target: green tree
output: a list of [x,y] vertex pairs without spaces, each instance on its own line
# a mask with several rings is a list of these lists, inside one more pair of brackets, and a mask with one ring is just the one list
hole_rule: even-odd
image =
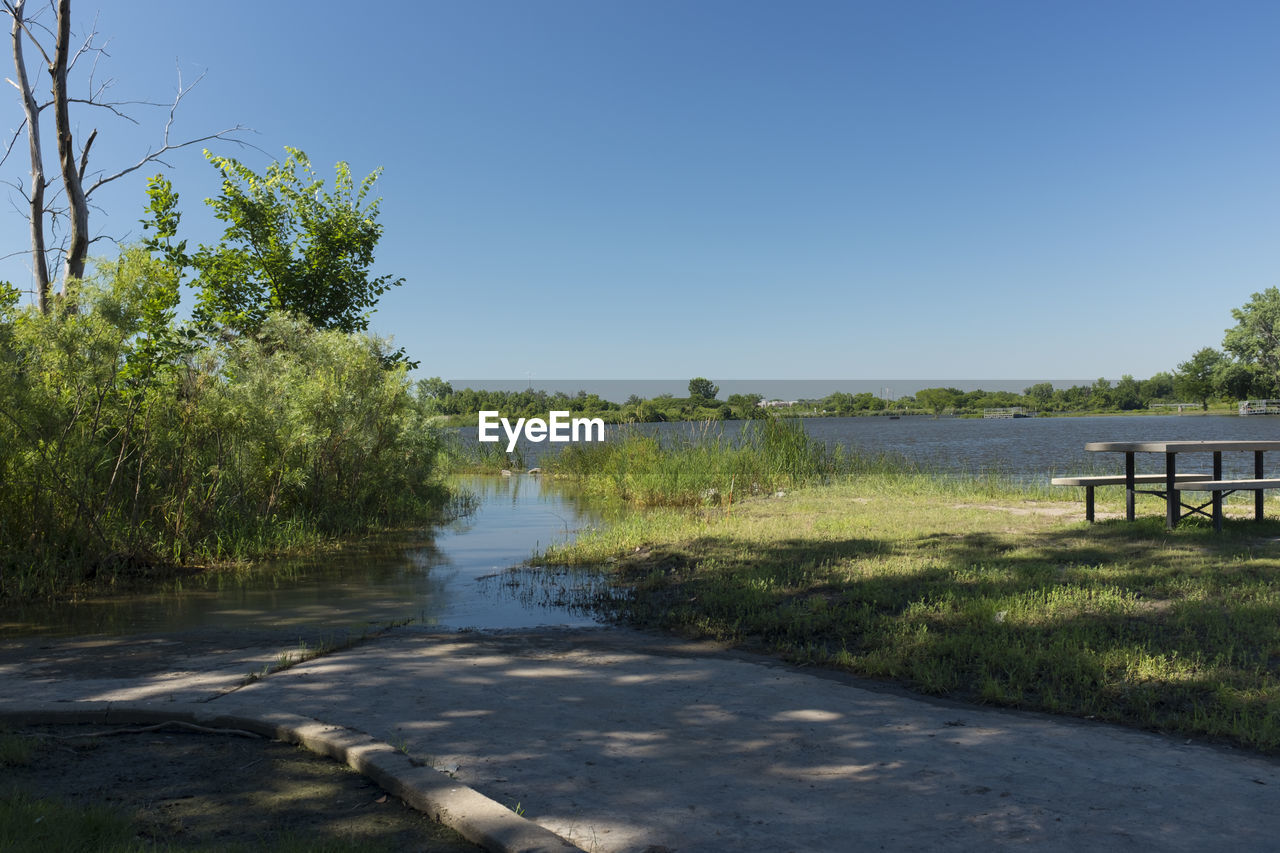
[[376,170],[356,185],[346,162],[337,163],[333,190],[326,191],[304,152],[288,147],[285,161],[271,163],[261,176],[232,158],[205,155],[223,176],[221,195],[206,201],[226,227],[218,245],[203,245],[187,259],[196,274],[197,302],[194,319],[243,332],[256,330],[271,309],[301,315],[317,328],[351,332],[368,330],[369,314],[381,295],[404,280],[387,275],[373,276],[370,270],[382,228],[377,222],[379,200],[366,200],[381,170]]
[[1161,371],[1140,383],[1140,396],[1145,403],[1156,401],[1169,401],[1175,394],[1173,374]]
[[1142,408],[1141,389],[1140,383],[1131,375],[1125,374],[1112,391],[1112,402],[1116,408],[1126,411]]
[[1043,408],[1048,406],[1054,395],[1054,389],[1052,384],[1048,382],[1041,382],[1024,389],[1023,393],[1033,405]]
[[454,392],[450,383],[438,377],[432,377],[425,379],[419,380],[416,387],[418,398],[425,411],[434,414],[442,414],[447,413],[447,405]]
[[451,383],[444,380],[439,377],[432,377],[418,381],[419,392],[425,396],[439,400],[442,400],[454,393]]
[[963,397],[963,393],[956,388],[926,388],[916,392],[915,400],[920,406],[933,411],[936,417],[944,411],[955,408]]
[[1271,287],[1259,293],[1254,293],[1249,303],[1240,308],[1232,310],[1232,314],[1238,324],[1225,332],[1223,346],[1226,351],[1247,364],[1255,365],[1273,380],[1280,378],[1280,289]]
[[733,394],[728,397],[727,403],[732,409],[735,417],[742,419],[752,419],[766,416],[765,412],[759,405],[763,398],[760,394],[751,393],[749,394]]
[[1262,398],[1270,397],[1270,390],[1262,388],[1255,369],[1237,360],[1224,359],[1213,374],[1213,383],[1214,393],[1221,397],[1239,400],[1245,400],[1255,396]]
[[1113,407],[1113,389],[1110,381],[1104,378],[1098,378],[1088,390],[1090,407],[1096,410],[1101,410]]
[[[206,200],[226,226],[220,243],[201,246],[193,255],[186,252],[185,241],[174,242],[179,223],[178,197],[168,180],[158,175],[148,181],[150,218],[143,221],[144,231],[153,231],[143,243],[175,268],[194,270],[197,298],[192,317],[199,325],[253,334],[272,310],[299,316],[316,328],[350,333],[368,330],[369,316],[379,297],[404,279],[371,275],[375,247],[383,229],[377,222],[379,200],[365,200],[381,170],[376,170],[356,186],[346,163],[338,162],[333,190],[327,193],[303,152],[289,147],[284,163],[271,163],[262,177],[233,159],[205,154],[223,176],[221,196]],[[383,356],[384,363],[407,362],[402,351]]]
[[1174,379],[1174,386],[1180,396],[1201,402],[1203,409],[1207,410],[1210,397],[1214,396],[1216,376],[1226,360],[1220,351],[1207,347],[1198,351],[1187,361],[1179,364]]
[[719,388],[706,378],[697,377],[690,380],[688,385],[689,397],[694,400],[714,400],[719,392]]

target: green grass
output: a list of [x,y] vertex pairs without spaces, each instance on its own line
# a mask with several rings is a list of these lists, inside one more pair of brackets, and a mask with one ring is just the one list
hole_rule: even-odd
[[169,844],[148,839],[139,835],[138,828],[129,816],[109,807],[77,805],[54,799],[39,799],[23,793],[0,792],[0,850],[47,850],[62,853],[156,853],[161,850],[176,853],[249,853],[260,850],[278,853],[384,853],[389,849],[383,844],[311,837],[287,833],[258,844]]
[[52,850],[91,853],[98,851],[117,853],[153,849],[137,838],[131,822],[127,817],[106,807],[76,807],[54,800],[32,798],[26,794],[0,794],[0,850]]
[[572,443],[543,465],[553,476],[571,481],[588,497],[635,506],[729,506],[742,498],[806,484],[825,482],[856,463],[841,450],[830,451],[823,444],[808,437],[799,421],[770,418],[746,424],[739,436],[730,439],[719,434],[717,424],[707,422],[701,435],[673,435],[662,438],[633,429],[605,443]]
[[24,792],[0,791],[0,851],[57,851],[61,853],[156,853],[161,850],[179,853],[248,853],[261,850],[276,853],[385,853],[389,848],[381,843],[321,838],[288,833],[254,844],[172,844],[149,839],[139,834],[139,828],[130,816],[110,807],[67,803],[54,798],[35,798]]
[[[1042,710],[1228,740],[1267,752],[1280,749],[1280,523],[1229,522],[1224,536],[1197,519],[1166,532],[1161,501],[1141,500],[1139,521],[1083,524],[1080,501],[1002,480],[941,478],[886,469],[823,487],[810,487],[714,509],[634,512],[541,556],[547,563],[605,567],[614,583],[583,601],[631,624],[726,639],[802,661],[901,682],[923,692],[998,705]],[[1119,509],[1117,495],[1105,498],[1099,509]]]
[[29,765],[33,759],[36,745],[34,739],[11,732],[0,731],[0,768],[7,767],[17,767]]
[[[497,474],[502,470],[521,471],[527,467],[523,451],[519,447],[507,454],[505,436],[498,442],[464,441],[459,434],[451,431],[441,436],[437,464],[440,471],[449,474]],[[474,426],[474,416],[470,422]]]

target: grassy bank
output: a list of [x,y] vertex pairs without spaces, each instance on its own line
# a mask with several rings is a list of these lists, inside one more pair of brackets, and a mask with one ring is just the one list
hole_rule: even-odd
[[[628,623],[727,639],[806,662],[904,683],[923,692],[1002,706],[1037,709],[1233,741],[1266,751],[1280,750],[1280,562],[1272,546],[1280,524],[1239,522],[1219,537],[1205,524],[1188,522],[1172,533],[1164,531],[1162,506],[1149,499],[1146,519],[1083,524],[1080,505],[991,481],[947,481],[917,473],[878,472],[713,509],[637,512],[543,555],[551,563],[607,567],[614,584],[587,602]],[[1119,493],[1110,493],[1099,508],[1119,509]]]

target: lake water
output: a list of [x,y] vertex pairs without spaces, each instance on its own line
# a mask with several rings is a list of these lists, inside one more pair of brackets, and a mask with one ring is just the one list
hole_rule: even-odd
[[[434,530],[370,540],[328,555],[276,564],[285,574],[260,572],[240,577],[215,577],[213,585],[145,595],[126,595],[67,604],[0,609],[0,635],[134,634],[203,628],[256,629],[322,626],[349,628],[409,619],[417,624],[445,628],[504,628],[594,624],[590,618],[542,600],[530,600],[530,590],[512,586],[503,571],[524,561],[538,548],[564,540],[597,518],[581,501],[535,476],[521,475],[508,478],[468,478],[458,483],[478,498],[475,512]],[[587,582],[585,578],[562,576],[557,583]]]
[[[1086,441],[1280,439],[1280,416],[1187,415],[1069,417],[1005,419],[940,418],[909,416],[896,419],[881,416],[801,419],[808,434],[832,446],[840,445],[866,453],[900,455],[937,471],[953,473],[999,472],[1024,481],[1043,482],[1056,475],[1099,472],[1123,473],[1123,457],[1118,454],[1097,454],[1084,451]],[[644,424],[633,427],[667,437],[697,438],[709,434],[723,434],[728,440],[737,436],[748,422],[731,421],[707,424]],[[1251,454],[1224,454],[1224,466],[1229,476],[1252,476]],[[531,466],[563,445],[521,443],[520,448]],[[1138,470],[1162,471],[1163,459],[1154,454],[1137,455]],[[1191,454],[1180,465],[1188,472],[1208,463]],[[1267,459],[1268,475],[1280,465],[1280,453]],[[463,437],[474,439],[475,429],[463,428]],[[630,427],[608,427],[608,436]]]
[[[1163,416],[1026,418],[1022,419],[973,419],[905,417],[898,421],[882,417],[819,419],[805,422],[806,430],[815,438],[864,450],[900,454],[938,470],[967,473],[1002,472],[1023,480],[1047,482],[1051,476],[1098,471],[1123,473],[1123,455],[1085,452],[1084,443],[1097,441],[1230,440],[1280,439],[1280,416],[1186,415]],[[1253,454],[1224,454],[1224,467],[1231,476],[1252,476]],[[1164,459],[1157,454],[1137,454],[1138,470],[1163,471]],[[1187,472],[1207,463],[1208,454],[1190,454],[1178,462]],[[1280,454],[1266,462],[1270,471],[1280,464]]]
[[[569,493],[531,474],[504,478],[471,478],[460,484],[478,497],[475,513],[435,529],[352,545],[337,553],[283,564],[284,575],[217,576],[213,585],[154,594],[125,596],[67,604],[0,610],[0,634],[134,634],[194,628],[286,628],[294,626],[350,627],[406,619],[441,628],[494,628],[592,624],[590,619],[559,604],[558,587],[586,580],[557,575],[539,590],[513,583],[503,570],[520,564],[541,547],[564,539],[597,520],[591,509]],[[941,471],[975,473],[995,470],[1021,479],[1046,481],[1053,474],[1123,470],[1120,454],[1086,454],[1084,442],[1134,440],[1280,439],[1280,417],[1170,416],[1053,418],[998,420],[910,417],[894,420],[884,417],[811,419],[803,424],[814,438],[871,453],[899,454]],[[695,436],[715,428],[730,438],[743,428],[742,421],[711,425],[667,424],[647,426],[665,435]],[[1228,476],[1251,476],[1252,454],[1224,454]],[[1154,454],[1138,454],[1139,470],[1157,470],[1162,461]],[[1209,463],[1190,454],[1179,468],[1190,471]],[[1267,460],[1267,476],[1278,476],[1280,453]],[[531,457],[548,445],[529,447]]]

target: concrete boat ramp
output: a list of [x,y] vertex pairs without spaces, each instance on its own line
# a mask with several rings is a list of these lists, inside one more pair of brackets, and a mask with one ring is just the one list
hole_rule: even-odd
[[299,647],[296,635],[210,633],[128,638],[0,640],[0,721],[229,721],[301,743],[345,761],[490,849],[670,853],[697,851],[1154,850],[1280,849],[1280,763],[1268,757],[1104,724],[935,701],[837,674],[799,668],[706,644],[612,628],[443,633],[407,626],[248,682]]

